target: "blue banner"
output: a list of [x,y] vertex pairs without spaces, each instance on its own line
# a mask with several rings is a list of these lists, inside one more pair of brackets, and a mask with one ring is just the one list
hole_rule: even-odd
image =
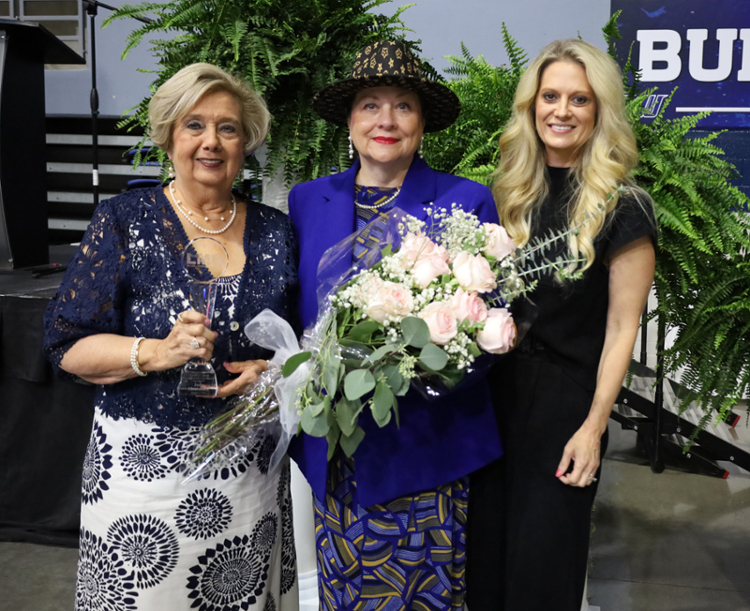
[[699,127],[732,128],[750,128],[750,0],[611,0],[612,12],[622,10],[619,21],[622,40],[616,41],[618,55],[623,63],[632,45],[632,63],[642,71],[643,88],[658,88],[646,103],[643,120],[652,119],[672,90],[677,89],[665,114],[667,119],[712,109],[712,114],[699,123]]

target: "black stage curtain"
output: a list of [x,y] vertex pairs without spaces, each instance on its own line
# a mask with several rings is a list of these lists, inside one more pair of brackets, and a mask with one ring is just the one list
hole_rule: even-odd
[[54,376],[42,352],[42,318],[55,285],[47,290],[39,290],[32,296],[0,295],[0,496],[0,540],[31,542],[76,547],[78,540],[82,465],[93,421],[93,387]]

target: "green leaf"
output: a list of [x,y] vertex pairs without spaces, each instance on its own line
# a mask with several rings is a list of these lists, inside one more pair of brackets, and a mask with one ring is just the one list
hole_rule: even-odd
[[323,437],[327,435],[329,431],[329,426],[326,414],[320,413],[315,417],[308,408],[303,411],[300,423],[304,432],[314,437]]
[[448,362],[449,357],[445,351],[434,344],[427,344],[422,350],[419,357],[420,362],[433,371],[439,371],[443,369]]
[[317,416],[325,411],[326,413],[330,410],[325,409],[330,406],[330,396],[325,396],[323,400],[319,403],[308,406],[305,411],[309,411],[312,416]]
[[382,374],[386,377],[386,381],[388,385],[395,394],[401,387],[403,383],[403,377],[399,370],[398,366],[394,365],[388,365],[382,368]]
[[350,401],[345,397],[341,397],[337,402],[335,406],[336,420],[344,435],[351,435],[356,426],[358,416],[364,406],[360,400]]
[[390,420],[391,416],[390,411],[395,399],[394,395],[387,383],[383,381],[379,381],[376,387],[372,403],[372,410],[373,416],[377,424],[381,427],[385,426]]
[[335,356],[331,354],[331,358],[327,359],[323,368],[323,384],[325,389],[329,395],[336,395],[341,377],[343,374],[343,368],[339,359]]
[[311,351],[305,351],[296,354],[288,358],[284,364],[282,370],[282,376],[286,378],[293,374],[301,364],[309,360],[311,356]]
[[347,457],[351,457],[354,453],[361,442],[364,439],[365,433],[358,425],[350,435],[342,435],[339,441],[341,447]]
[[375,380],[371,372],[366,369],[358,369],[347,374],[344,380],[344,392],[347,399],[352,400],[358,399],[374,389],[376,384]]
[[408,391],[411,385],[411,380],[407,378],[403,378],[402,383],[400,387],[395,393],[397,396],[405,396]]
[[416,348],[422,348],[428,344],[430,340],[430,334],[429,329],[425,321],[416,317],[407,317],[402,320],[401,325],[403,335],[405,343]]
[[330,423],[330,428],[326,436],[328,444],[327,460],[329,461],[333,458],[337,444],[341,435],[341,431],[334,418]]
[[468,351],[472,356],[477,357],[481,356],[482,352],[481,350],[476,343],[477,342],[471,342],[467,347]]
[[365,359],[365,363],[374,363],[389,354],[400,351],[404,346],[404,344],[386,344],[376,350]]
[[364,320],[353,327],[348,333],[347,337],[356,342],[360,342],[365,343],[370,341],[373,333],[383,328],[381,324],[373,320]]

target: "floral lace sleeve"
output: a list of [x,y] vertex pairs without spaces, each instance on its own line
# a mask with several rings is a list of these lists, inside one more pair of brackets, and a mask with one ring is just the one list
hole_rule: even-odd
[[122,233],[110,199],[99,205],[77,252],[71,261],[54,300],[49,304],[44,321],[45,328],[44,351],[57,369],[65,353],[78,339],[100,333],[121,333],[123,317],[122,306],[124,290],[123,283],[128,263],[126,243],[126,238]]

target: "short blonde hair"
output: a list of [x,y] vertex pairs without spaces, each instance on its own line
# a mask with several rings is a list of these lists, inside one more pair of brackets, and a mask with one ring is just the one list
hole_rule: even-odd
[[244,139],[244,151],[246,156],[255,151],[265,139],[268,132],[271,117],[263,99],[242,80],[213,65],[205,63],[196,63],[184,67],[157,89],[149,103],[149,135],[155,145],[167,152],[172,147],[172,134],[175,123],[192,109],[205,94],[218,91],[225,91],[236,99],[240,107],[241,120]]
[[[571,251],[586,258],[586,269],[594,261],[594,239],[611,219],[617,203],[617,196],[609,198],[619,186],[625,185],[637,196],[649,197],[634,186],[631,173],[639,161],[636,140],[625,113],[625,99],[621,72],[615,61],[604,52],[580,39],[556,40],[546,46],[525,71],[519,82],[514,101],[513,114],[502,135],[499,144],[501,159],[493,189],[501,221],[513,239],[520,245],[527,243],[530,236],[532,219],[549,192],[546,177],[546,150],[536,131],[535,118],[535,101],[545,69],[554,62],[570,62],[582,66],[596,98],[597,108],[595,126],[589,139],[579,149],[571,167],[576,187],[568,214],[569,225],[581,228],[571,239]],[[599,205],[605,205],[605,215],[599,212]]]

